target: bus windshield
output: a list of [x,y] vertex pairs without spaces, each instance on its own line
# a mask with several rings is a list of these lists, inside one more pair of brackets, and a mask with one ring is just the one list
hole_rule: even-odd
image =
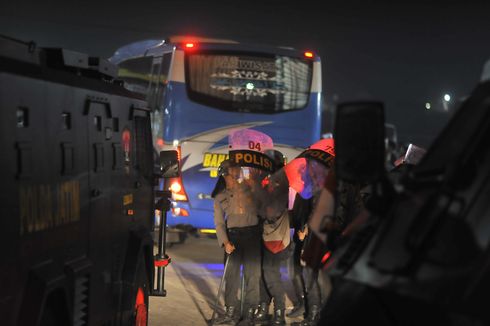
[[310,92],[312,69],[312,62],[302,59],[276,55],[251,55],[244,53],[229,53],[191,53],[186,56],[186,78],[190,98],[200,103],[225,110],[244,112],[273,113],[301,109],[307,105]]

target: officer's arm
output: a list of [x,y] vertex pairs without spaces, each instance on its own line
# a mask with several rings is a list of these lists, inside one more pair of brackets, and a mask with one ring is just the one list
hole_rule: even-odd
[[216,233],[219,245],[222,246],[226,243],[230,241],[227,236],[225,221],[224,217],[224,213],[221,207],[220,202],[220,197],[217,197],[214,202],[214,220],[216,231]]

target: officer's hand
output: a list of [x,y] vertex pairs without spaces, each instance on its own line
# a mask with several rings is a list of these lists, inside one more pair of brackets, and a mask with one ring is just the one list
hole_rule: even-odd
[[302,232],[302,230],[298,230],[297,235],[298,233],[298,237],[300,241],[303,241],[308,233],[308,228],[306,225],[304,229],[303,230]]
[[228,242],[224,244],[225,251],[227,254],[231,254],[235,249],[235,247],[232,243],[228,241]]

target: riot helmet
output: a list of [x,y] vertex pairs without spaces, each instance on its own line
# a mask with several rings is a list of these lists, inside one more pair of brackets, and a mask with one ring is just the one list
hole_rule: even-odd
[[225,176],[229,174],[231,166],[232,167],[237,166],[235,162],[229,159],[226,159],[222,161],[218,168],[218,176]]
[[286,158],[285,157],[280,151],[273,149],[269,149],[264,152],[266,155],[272,159],[274,166],[274,171],[276,171],[285,166],[286,162]]
[[296,158],[286,164],[284,168],[290,186],[304,199],[309,199],[316,193],[323,188],[326,180],[327,174],[331,173],[333,167],[335,155],[334,142],[333,138],[325,138],[315,143],[310,146]]

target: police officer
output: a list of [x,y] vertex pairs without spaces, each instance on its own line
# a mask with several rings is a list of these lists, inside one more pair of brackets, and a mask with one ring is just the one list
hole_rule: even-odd
[[[284,312],[285,310],[285,289],[282,281],[280,267],[290,256],[289,236],[290,238],[289,215],[285,204],[280,215],[267,218],[263,220],[263,233],[262,266],[263,280],[260,293],[261,301],[256,316],[256,322],[262,324],[269,324],[268,308],[272,298],[274,302],[274,316],[270,323],[272,325],[286,325]],[[274,172],[285,166],[285,158],[283,154],[276,150],[269,150],[264,153],[271,158],[274,164]],[[287,238],[287,242],[282,241],[282,246],[276,247],[277,246],[269,247],[267,240],[267,235],[271,236],[274,240]],[[287,200],[280,200],[279,198],[269,198],[268,203],[270,206],[275,200],[279,199],[277,206],[281,203],[287,204]],[[284,193],[285,197],[288,194]]]
[[261,230],[257,213],[250,188],[244,180],[247,175],[243,173],[243,168],[237,165],[232,160],[224,160],[220,166],[218,173],[225,182],[225,190],[216,191],[214,202],[214,220],[218,242],[223,247],[228,259],[228,265],[225,277],[225,314],[216,320],[215,324],[234,323],[239,320],[239,301],[237,295],[240,284],[240,266],[243,265],[244,280],[245,284],[244,303],[245,312],[244,321],[248,323],[253,323],[255,309],[259,303],[259,283],[261,275]]
[[[302,246],[301,260],[306,262],[303,269],[306,292],[306,310],[305,319],[301,322],[301,326],[305,326],[316,325],[320,316],[321,298],[321,293],[319,279],[319,271],[317,265],[323,257],[317,257],[318,253],[324,253],[324,245],[319,239],[315,229],[319,229],[312,219],[316,206],[320,200],[322,190],[329,185],[329,189],[334,187],[335,177],[334,179],[333,167],[335,155],[333,139],[325,139],[320,141],[312,146],[302,154],[306,158],[307,170],[312,187],[313,196],[309,205],[309,213],[307,226],[305,234],[298,234],[298,236],[304,236]],[[327,202],[328,207],[333,213],[334,207],[333,202]]]

